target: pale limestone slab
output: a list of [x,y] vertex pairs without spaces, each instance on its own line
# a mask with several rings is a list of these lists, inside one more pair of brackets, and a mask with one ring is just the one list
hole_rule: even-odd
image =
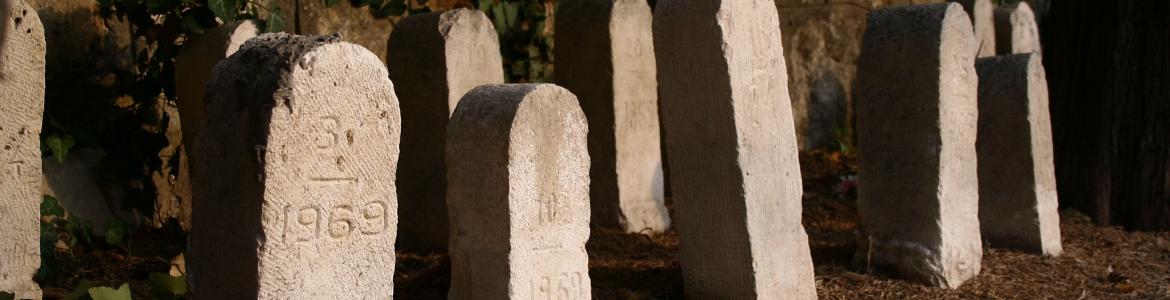
[[1041,45],[1039,31],[1034,12],[1026,2],[1020,2],[1015,4],[1007,5],[1000,7],[995,10],[995,26],[997,41],[997,49],[1000,54],[1035,53],[1041,53]]
[[982,254],[978,215],[979,196],[975,142],[978,113],[977,100],[978,78],[974,67],[977,47],[968,17],[959,4],[944,3],[905,6],[882,9],[870,13],[858,67],[857,121],[859,150],[859,191],[858,208],[862,225],[857,260],[871,271],[885,272],[938,287],[955,288],[979,273]]
[[988,57],[996,55],[996,26],[994,18],[994,14],[995,6],[991,0],[948,0],[948,2],[953,2],[961,4],[967,13],[971,20],[976,38],[979,46],[977,57]]
[[492,23],[483,12],[472,9],[457,9],[439,13],[431,13],[408,17],[401,21],[390,36],[387,60],[391,79],[396,83],[396,92],[401,100],[403,112],[402,151],[397,177],[400,217],[399,246],[408,250],[443,252],[447,251],[448,235],[448,216],[446,204],[446,168],[444,152],[447,123],[458,102],[469,90],[480,85],[504,83],[503,64],[499,49],[498,35]]
[[451,280],[450,299],[590,299],[591,288],[585,244],[589,237],[589,157],[587,151],[587,124],[575,96],[567,90],[552,84],[522,84],[518,85],[485,85],[472,90],[462,99],[452,117],[448,129],[447,159],[449,176],[448,201],[451,217]]
[[190,282],[198,299],[371,299],[392,297],[395,260],[394,245],[397,221],[397,206],[394,177],[399,145],[400,119],[398,103],[385,67],[374,54],[359,46],[341,41],[338,36],[305,37],[283,34],[264,34],[248,41],[236,54],[219,63],[212,72],[206,97],[207,117],[192,160],[195,197],[190,245]]
[[1007,55],[980,59],[975,62],[979,78],[979,123],[977,143],[980,197],[979,214],[983,238],[993,247],[1013,248],[1049,256],[1059,256],[1062,250],[1051,132],[1046,75],[1039,54],[1031,53]]
[[46,55],[45,33],[40,19],[35,9],[22,0],[0,1],[0,218],[0,292],[13,293],[17,299],[42,299],[41,289],[32,279],[41,264],[40,241],[41,164],[40,135],[44,108]]
[[780,22],[775,5],[771,0],[659,0],[654,15],[654,36],[661,96],[663,130],[665,134],[680,243],[680,258],[687,299],[808,299],[816,297],[815,281],[807,236],[801,224],[802,183],[781,38]]
[[658,116],[657,75],[654,51],[651,9],[645,0],[570,0],[559,3],[556,33],[558,45],[555,49],[557,60],[556,82],[577,95],[590,124],[589,149],[592,162],[590,194],[593,226],[617,228],[630,232],[664,232],[670,225],[670,218],[664,202],[663,179]]

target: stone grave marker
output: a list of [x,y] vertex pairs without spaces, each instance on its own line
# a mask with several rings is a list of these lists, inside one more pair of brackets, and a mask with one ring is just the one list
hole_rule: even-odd
[[207,117],[192,160],[195,197],[190,245],[192,289],[197,297],[211,299],[269,298],[276,299],[367,299],[392,297],[395,260],[394,245],[397,221],[397,206],[394,179],[399,143],[399,108],[388,73],[380,60],[365,48],[341,41],[339,36],[304,37],[280,33],[262,35],[245,42],[239,52],[218,64],[210,76],[206,99]]
[[0,292],[15,294],[16,299],[42,299],[41,291],[33,277],[41,264],[40,240],[41,164],[40,135],[44,108],[46,55],[45,31],[35,9],[22,0],[0,1],[0,96],[0,145],[0,217],[0,277]]
[[450,299],[590,299],[591,288],[585,244],[589,236],[589,159],[586,139],[588,128],[575,96],[563,88],[549,84],[525,84],[521,85],[485,85],[472,90],[463,98],[452,117],[448,129],[447,157],[449,177],[448,201],[451,217],[451,280]]
[[996,26],[994,18],[995,5],[989,0],[950,0],[947,2],[953,2],[961,4],[970,18],[979,47],[979,51],[976,57],[988,57],[996,55]]
[[859,151],[859,184],[858,207],[861,223],[857,261],[870,270],[885,272],[935,286],[955,288],[979,273],[982,254],[978,215],[979,198],[975,142],[978,111],[977,102],[977,77],[974,65],[977,48],[970,21],[960,5],[952,3],[902,6],[882,9],[870,12],[858,68],[858,85],[857,120]]
[[208,79],[213,68],[216,64],[235,53],[249,39],[258,35],[262,32],[254,21],[246,20],[222,25],[212,29],[201,35],[197,35],[185,42],[175,61],[175,80],[179,111],[183,137],[184,148],[188,151],[192,149],[202,123],[205,119],[204,94],[207,89]]
[[503,65],[499,50],[498,35],[491,22],[482,11],[471,9],[456,9],[438,13],[431,13],[408,17],[401,21],[390,36],[387,59],[391,80],[398,83],[395,87],[402,105],[402,149],[397,181],[400,217],[399,246],[410,250],[446,252],[448,240],[448,216],[446,202],[447,177],[444,156],[446,130],[449,117],[461,98],[471,89],[480,85],[504,83]]
[[1036,22],[1036,18],[1032,9],[1026,2],[1020,2],[1015,4],[1007,5],[1000,7],[995,10],[995,26],[997,42],[997,51],[1001,54],[1028,53],[1041,53],[1041,46],[1038,26]]
[[661,95],[662,119],[668,155],[676,214],[675,222],[680,236],[680,259],[687,298],[701,299],[792,298],[816,298],[813,268],[806,234],[801,224],[802,189],[796,139],[781,41],[780,22],[774,2],[769,0],[662,0],[657,3],[653,26]]
[[976,66],[979,77],[979,125],[977,142],[980,202],[979,213],[982,235],[990,246],[1013,248],[1044,255],[1057,256],[1062,252],[1053,152],[1046,77],[1039,54],[1031,53],[999,56],[977,60]]
[[570,0],[559,3],[556,33],[558,44],[556,48],[556,82],[577,95],[590,124],[589,150],[592,163],[590,194],[593,225],[635,232],[664,232],[671,224],[664,200],[662,163],[659,130],[657,84],[652,27],[652,11],[645,0]]

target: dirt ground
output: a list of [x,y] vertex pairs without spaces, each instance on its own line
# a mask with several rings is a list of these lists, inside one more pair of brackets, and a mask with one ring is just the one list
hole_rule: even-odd
[[[1094,227],[1086,216],[1074,211],[1061,210],[1064,255],[1055,258],[985,247],[981,274],[954,290],[938,289],[881,275],[860,272],[850,265],[855,248],[856,206],[848,174],[854,169],[848,159],[833,153],[802,154],[802,166],[805,183],[803,222],[809,235],[819,297],[826,299],[1170,299],[1170,232],[1127,232],[1119,229]],[[682,267],[676,258],[679,242],[674,230],[658,235],[628,234],[616,231],[595,229],[587,246],[590,259],[590,274],[594,299],[683,299]],[[83,278],[98,284],[114,286],[129,281],[138,299],[149,299],[149,282],[145,279],[153,272],[167,272],[172,257],[182,252],[184,239],[179,232],[136,232],[140,244],[131,255],[124,248],[58,250],[55,261],[62,273],[53,280],[41,280],[48,299],[60,299]],[[445,255],[398,252],[394,295],[399,299],[444,299],[449,282],[449,262]]]

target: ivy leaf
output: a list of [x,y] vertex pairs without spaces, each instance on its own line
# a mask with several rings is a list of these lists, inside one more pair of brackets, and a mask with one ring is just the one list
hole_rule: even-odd
[[506,18],[506,23],[508,27],[515,27],[518,17],[522,3],[520,2],[509,2],[504,4],[504,10]]
[[131,230],[130,226],[116,218],[112,218],[106,222],[105,237],[107,244],[114,246],[122,245],[128,232]]
[[503,36],[507,31],[507,22],[504,9],[504,5],[493,5],[491,8],[492,18],[497,31],[499,35]]
[[128,283],[125,283],[117,289],[106,287],[97,287],[89,289],[88,292],[90,296],[93,300],[132,300],[130,289]]
[[208,0],[208,4],[210,9],[221,21],[225,23],[233,21],[236,19],[237,13],[238,0]]
[[153,293],[157,299],[177,299],[188,293],[185,276],[175,277],[165,273],[151,273],[149,277]]
[[325,3],[327,7],[330,7],[340,2],[340,0],[324,0],[324,4]]
[[283,31],[285,25],[280,8],[274,0],[269,7],[273,7],[269,12],[269,17],[266,23],[265,32],[278,32]]
[[46,143],[53,155],[59,163],[64,163],[68,155],[69,151],[75,143],[75,141],[73,137],[69,135],[61,136],[54,134],[49,137],[46,141]]
[[479,0],[478,3],[478,9],[479,9],[486,12],[491,10],[491,8],[494,2],[493,0]]
[[60,206],[58,200],[51,196],[44,195],[40,207],[42,217],[44,216],[64,217],[65,213],[64,209]]
[[184,14],[181,24],[181,28],[185,31],[191,33],[197,34],[201,34],[205,33],[205,29],[196,17],[192,14]]
[[387,14],[395,16],[400,16],[406,12],[407,8],[405,0],[390,0],[384,8],[387,9]]

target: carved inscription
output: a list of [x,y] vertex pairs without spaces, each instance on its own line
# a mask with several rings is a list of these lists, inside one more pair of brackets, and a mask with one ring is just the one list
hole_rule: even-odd
[[[650,112],[656,112],[655,103],[642,101],[623,101],[615,103],[615,111],[619,111],[626,112],[625,117],[618,126],[622,128],[650,128],[657,130],[658,125]],[[646,114],[636,112],[648,112]]]
[[343,239],[356,234],[361,235],[377,235],[387,232],[389,223],[386,218],[388,214],[388,207],[384,201],[372,201],[359,206],[343,205],[337,205],[326,208],[317,204],[301,205],[288,205],[284,211],[284,243],[308,242],[323,238],[334,240]]
[[[348,174],[346,167],[346,159],[343,147],[347,147],[354,143],[353,130],[343,130],[343,123],[341,118],[336,116],[326,116],[316,120],[316,130],[313,136],[317,159],[316,163],[321,166],[315,174],[310,175],[309,179],[314,182],[326,184],[357,182],[357,178]],[[345,143],[341,143],[344,136]]]
[[562,272],[557,274],[545,275],[535,278],[532,282],[532,295],[531,299],[538,300],[543,300],[547,299],[554,300],[585,299],[589,299],[589,289],[583,286],[582,274],[578,272]]
[[564,209],[560,204],[557,193],[549,193],[539,198],[539,224],[544,225],[555,225],[561,223],[566,216],[563,211]]
[[23,161],[13,161],[5,164],[4,167],[5,171],[4,172],[4,178],[16,180],[20,179],[23,175],[23,170],[22,170],[24,163]]

